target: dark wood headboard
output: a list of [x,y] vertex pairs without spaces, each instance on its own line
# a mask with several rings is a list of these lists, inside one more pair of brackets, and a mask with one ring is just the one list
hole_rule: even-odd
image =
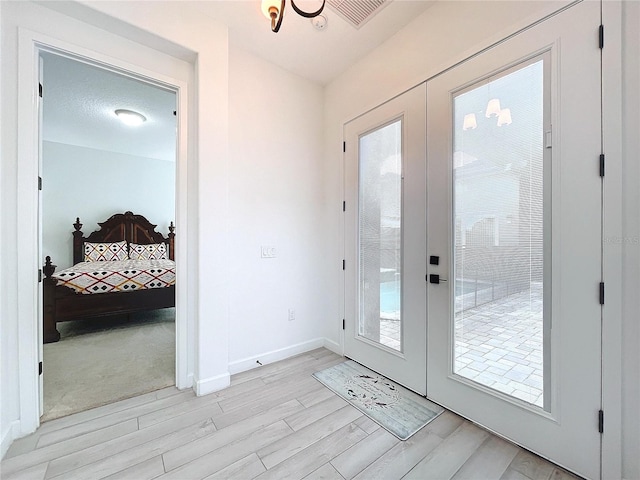
[[169,258],[174,261],[174,251],[175,227],[171,221],[168,234],[166,238],[160,233],[155,231],[156,225],[152,224],[143,216],[128,211],[123,214],[119,213],[113,215],[104,222],[98,223],[100,229],[93,232],[85,238],[81,230],[82,226],[78,217],[74,223],[73,242],[73,263],[76,264],[84,260],[84,242],[100,243],[105,242],[116,242],[125,240],[129,243],[143,244],[162,243],[167,244]]

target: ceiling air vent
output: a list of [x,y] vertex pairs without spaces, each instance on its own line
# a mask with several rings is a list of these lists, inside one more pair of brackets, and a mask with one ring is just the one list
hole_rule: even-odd
[[334,11],[356,28],[359,28],[372,18],[387,5],[392,1],[390,0],[326,0],[327,5]]

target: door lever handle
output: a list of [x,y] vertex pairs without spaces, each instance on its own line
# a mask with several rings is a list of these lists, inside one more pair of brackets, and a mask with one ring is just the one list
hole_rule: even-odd
[[440,278],[441,277],[437,274],[430,274],[429,277],[429,283],[436,284],[440,284],[441,282],[445,282],[448,280]]

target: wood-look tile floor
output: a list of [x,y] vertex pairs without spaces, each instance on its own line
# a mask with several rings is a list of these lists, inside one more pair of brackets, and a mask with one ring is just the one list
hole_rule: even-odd
[[230,388],[198,398],[191,392],[168,388],[45,423],[32,435],[15,441],[0,466],[2,479],[159,479],[375,479],[567,479],[576,478],[552,464],[495,436],[454,414],[447,411],[405,442],[400,441],[314,379],[312,373],[345,360],[323,348],[233,376]]

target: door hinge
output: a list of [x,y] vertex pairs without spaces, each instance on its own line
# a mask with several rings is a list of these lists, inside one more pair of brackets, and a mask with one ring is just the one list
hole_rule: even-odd
[[42,375],[43,371],[43,364],[41,360],[39,363],[39,368],[38,366],[39,371],[39,375]]
[[39,269],[38,272],[38,283],[41,283],[42,281],[42,269]]
[[598,430],[601,435],[604,431],[604,414],[603,410],[599,410],[598,415]]
[[346,203],[344,200],[342,206],[343,212],[347,211],[346,210]]
[[346,324],[345,319],[343,319],[342,324],[342,329],[345,330],[346,328]]
[[42,177],[39,176],[38,179],[38,190],[41,191],[42,189],[43,182],[42,181]]
[[604,282],[600,282],[599,287],[599,303],[602,305],[604,305],[604,301],[605,289]]
[[599,27],[599,48],[602,49],[604,48],[604,25],[601,24]]
[[43,96],[43,86],[40,82],[39,84],[39,97],[42,98]]
[[342,265],[342,269],[345,270],[345,261],[343,258]]
[[346,142],[343,141],[343,152],[346,152]]
[[605,154],[600,154],[599,160],[600,162],[600,177],[604,177],[605,175]]

